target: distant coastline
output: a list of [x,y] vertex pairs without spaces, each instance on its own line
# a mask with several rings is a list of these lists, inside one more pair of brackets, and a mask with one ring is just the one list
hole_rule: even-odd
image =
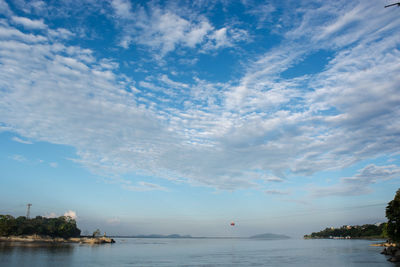
[[154,234],[151,234],[147,235],[115,235],[111,237],[118,238],[204,238],[202,237],[193,237],[190,235],[184,235],[174,234],[168,235]]
[[177,234],[163,235],[159,234],[139,235],[115,235],[109,237],[116,238],[140,238],[149,239],[153,238],[158,239],[272,239],[276,240],[279,239],[290,239],[290,237],[285,235],[278,234],[264,233],[266,234],[261,234],[255,235],[248,237],[239,237],[225,236],[227,237],[221,236],[199,236],[183,235]]

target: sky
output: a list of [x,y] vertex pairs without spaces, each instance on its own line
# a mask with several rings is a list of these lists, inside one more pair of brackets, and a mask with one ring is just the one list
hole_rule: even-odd
[[65,214],[74,217],[83,233],[91,233],[97,228],[113,235],[158,234],[189,234],[195,236],[246,236],[263,233],[276,233],[300,236],[326,227],[384,222],[386,206],[400,186],[400,7],[383,8],[391,1],[382,0],[370,1],[291,1],[209,1],[51,0],[0,0],[0,214],[26,215],[26,203],[32,203],[31,216],[60,216]]

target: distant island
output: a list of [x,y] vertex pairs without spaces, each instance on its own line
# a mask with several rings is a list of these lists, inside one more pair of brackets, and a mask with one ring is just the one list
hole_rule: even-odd
[[203,236],[196,236],[194,237],[190,235],[171,234],[169,235],[154,234],[142,235],[123,235],[125,236],[117,235],[111,237],[118,238],[167,238],[171,239],[175,238],[180,239],[248,239],[246,238],[255,239],[269,239],[273,240],[282,239],[289,239],[290,237],[285,235],[268,233],[264,233],[266,234],[260,234],[248,237],[217,237],[207,236],[209,237]]
[[119,236],[114,236],[112,237],[121,238],[194,238],[190,235],[186,235],[172,234],[168,235],[154,234],[151,234],[147,235],[137,235]]
[[260,234],[249,237],[249,238],[254,239],[290,239],[290,237],[285,235],[279,234],[266,233],[264,234]]
[[309,235],[304,235],[304,239],[368,239],[382,239],[387,238],[386,229],[388,224],[384,223],[379,223],[375,224],[367,224],[359,226],[360,225],[344,225],[339,228],[330,227],[318,232],[314,232]]
[[83,237],[80,235],[81,231],[77,226],[75,220],[68,216],[61,216],[57,218],[48,218],[40,216],[33,218],[28,218],[24,216],[20,216],[16,218],[10,215],[0,215],[0,241],[7,242],[33,242],[56,243],[86,243],[91,244],[114,243],[114,240],[105,236],[99,237],[100,231],[96,230],[91,237]]

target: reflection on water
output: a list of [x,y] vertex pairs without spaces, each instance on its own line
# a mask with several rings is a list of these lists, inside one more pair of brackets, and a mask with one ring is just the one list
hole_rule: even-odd
[[4,253],[6,251],[20,250],[18,249],[24,250],[24,249],[29,251],[37,249],[44,249],[48,251],[63,252],[63,251],[69,253],[75,248],[70,244],[66,243],[55,244],[42,242],[44,243],[38,242],[0,242],[0,252]]
[[282,240],[214,239],[127,239],[117,239],[117,244],[106,244],[94,246],[75,244],[17,243],[0,243],[0,266],[27,266],[31,267],[40,266],[55,266],[59,267],[70,266],[136,266],[140,267],[189,266],[215,266],[226,267],[241,266],[356,266],[395,266],[386,261],[386,257],[380,254],[381,248],[368,246],[374,241],[360,240]]
[[69,264],[71,256],[73,254],[74,246],[70,244],[60,244],[38,243],[12,242],[0,242],[0,266],[52,266],[59,265],[60,262],[62,266],[73,266]]

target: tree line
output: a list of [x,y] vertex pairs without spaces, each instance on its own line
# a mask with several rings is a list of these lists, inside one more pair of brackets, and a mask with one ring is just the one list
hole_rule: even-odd
[[77,228],[76,221],[70,217],[66,216],[62,216],[57,218],[48,218],[40,216],[31,219],[24,216],[22,216],[15,218],[10,215],[0,215],[0,236],[11,236],[32,235],[36,234],[36,235],[67,238],[80,236],[81,230]]
[[361,238],[367,237],[384,238],[388,238],[390,242],[400,243],[400,189],[398,189],[393,200],[389,202],[386,208],[386,216],[388,221],[379,225],[374,225],[368,224],[360,226],[343,226],[339,228],[327,228],[319,232],[314,232],[309,235],[305,235],[304,238],[321,238],[340,237]]
[[339,228],[327,228],[323,230],[318,232],[314,232],[310,235],[305,235],[304,238],[322,238],[339,237],[362,238],[373,238],[371,237],[380,238],[385,238],[387,230],[386,231],[387,225],[386,223],[381,223],[380,225],[366,224],[361,226],[355,225],[357,226],[349,226],[345,225]]

